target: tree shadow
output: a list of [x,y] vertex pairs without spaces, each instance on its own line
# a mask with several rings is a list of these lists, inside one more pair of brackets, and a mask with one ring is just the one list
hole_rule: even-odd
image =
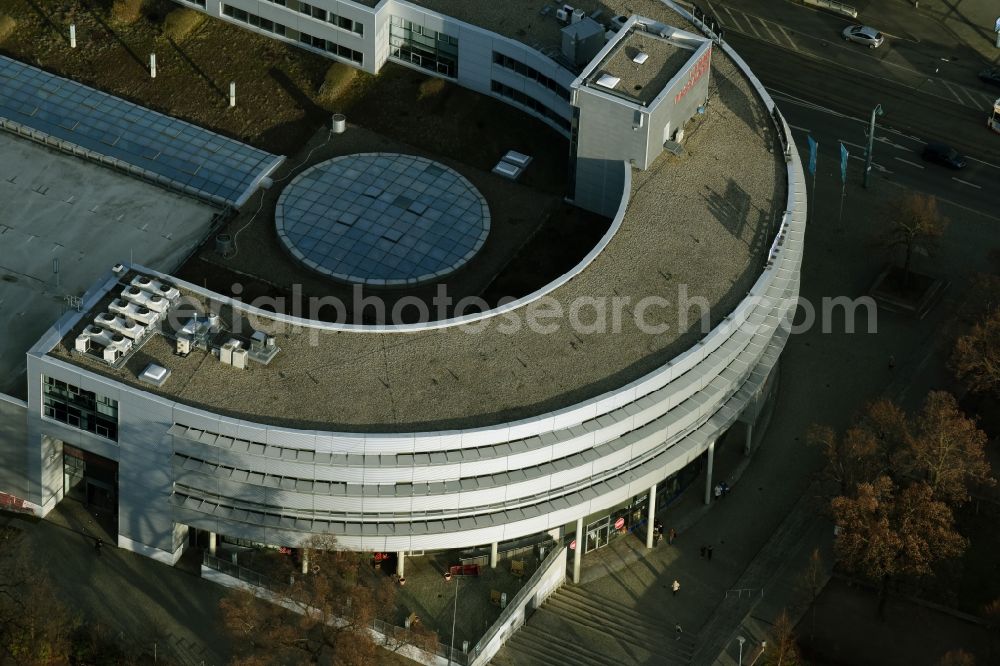
[[67,33],[62,30],[62,28],[51,19],[34,0],[25,0],[26,2],[38,15],[65,43],[69,44],[69,37]]
[[196,64],[172,38],[167,37],[167,41],[178,55],[197,75],[201,77],[216,94],[224,100],[227,98],[226,92],[221,89],[209,75]]
[[268,75],[290,96],[297,106],[305,112],[308,118],[318,117],[327,115],[327,111],[317,104],[307,95],[290,79],[286,73],[274,67],[268,68]]
[[145,61],[137,54],[132,49],[108,23],[104,20],[100,14],[94,7],[92,3],[84,0],[83,5],[89,12],[96,22],[109,34],[141,68],[146,71],[147,65]]

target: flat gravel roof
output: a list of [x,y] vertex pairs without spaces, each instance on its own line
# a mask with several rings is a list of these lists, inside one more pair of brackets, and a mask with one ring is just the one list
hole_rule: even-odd
[[[256,323],[276,336],[281,351],[267,367],[251,362],[246,370],[237,370],[198,350],[186,357],[175,356],[169,339],[154,335],[121,371],[69,353],[76,328],[51,353],[94,371],[190,405],[238,418],[308,429],[382,432],[451,429],[505,422],[555,410],[620,387],[659,367],[703,338],[698,303],[705,303],[714,326],[744,298],[759,274],[769,243],[767,230],[784,209],[787,187],[784,160],[776,153],[767,111],[742,74],[721,50],[714,51],[708,110],[688,125],[682,157],[664,154],[646,171],[633,171],[630,202],[620,228],[605,248],[582,272],[550,293],[550,304],[571,316],[540,321],[555,326],[548,333],[531,330],[526,319],[503,315],[475,334],[459,327],[417,332],[326,332],[308,328],[292,328],[270,319]],[[137,376],[152,361],[172,371],[170,379],[159,389],[138,383]],[[649,325],[665,325],[654,332],[638,324],[637,314],[644,314]],[[643,310],[644,297],[667,299]],[[597,314],[602,305],[607,316],[603,327]]]

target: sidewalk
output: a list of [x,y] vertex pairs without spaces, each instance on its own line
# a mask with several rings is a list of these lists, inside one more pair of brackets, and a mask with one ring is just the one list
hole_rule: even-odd
[[[695,663],[735,663],[738,653],[737,635],[759,642],[780,611],[800,605],[796,580],[814,547],[825,553],[827,566],[831,566],[832,527],[823,515],[824,504],[808,488],[823,466],[822,453],[806,444],[808,426],[821,422],[842,430],[865,404],[881,394],[900,400],[905,408],[917,407],[929,390],[951,385],[944,363],[951,349],[947,334],[952,329],[972,271],[986,269],[988,248],[1000,246],[1000,227],[942,204],[942,210],[953,222],[933,260],[921,257],[919,268],[947,276],[953,286],[923,321],[879,311],[876,333],[844,333],[843,314],[833,318],[830,334],[816,327],[792,337],[782,357],[782,374],[771,424],[746,465],[740,446],[721,446],[717,453],[715,481],[726,479],[734,489],[728,497],[703,506],[704,479],[696,480],[676,504],[659,516],[666,530],[673,526],[680,534],[672,547],[664,543],[647,552],[642,535],[620,538],[599,551],[584,556],[581,586],[587,594],[620,602],[666,622],[680,622],[688,632],[698,632],[699,650]],[[883,264],[883,256],[871,243],[870,216],[898,192],[880,181],[869,191],[849,185],[842,229],[826,213],[838,210],[832,188],[821,187],[807,239],[807,255],[802,277],[802,295],[818,305],[823,296],[862,296]],[[743,605],[734,610],[732,590],[762,591],[761,596],[737,597]],[[783,524],[788,516],[805,504],[803,520],[791,526]],[[714,544],[712,563],[699,557],[700,545]],[[667,589],[673,580],[681,582],[681,594],[674,600]],[[897,360],[893,370],[886,363],[891,353]],[[706,646],[719,646],[712,656],[704,652]]]
[[[44,521],[0,513],[0,524],[11,524],[22,530],[36,562],[48,573],[50,581],[66,603],[90,623],[107,626],[124,646],[131,646],[139,654],[157,654],[169,663],[209,666],[227,664],[230,648],[218,624],[217,608],[225,588],[206,583],[197,576],[115,547],[117,536],[109,531],[77,501],[63,500]],[[100,537],[105,544],[99,555],[94,548],[94,537]]]

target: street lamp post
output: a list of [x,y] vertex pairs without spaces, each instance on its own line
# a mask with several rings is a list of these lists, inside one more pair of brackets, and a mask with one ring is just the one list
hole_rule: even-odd
[[739,666],[742,666],[742,657],[743,647],[746,639],[742,636],[738,636],[737,638],[739,645]]
[[876,117],[885,114],[879,103],[872,111],[870,120],[868,140],[866,155],[866,160],[863,178],[863,187],[868,188],[873,155],[873,145],[875,129],[875,123]]
[[455,591],[453,611],[453,620],[449,647],[448,662],[448,666],[451,666],[453,653],[457,615],[458,590],[461,577],[456,575],[455,580]]

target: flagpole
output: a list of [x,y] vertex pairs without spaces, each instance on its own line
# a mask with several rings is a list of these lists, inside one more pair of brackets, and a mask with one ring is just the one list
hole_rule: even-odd
[[838,215],[838,229],[841,228],[843,206],[846,195],[847,165],[849,154],[842,142],[840,144],[841,163],[840,165],[842,185],[840,203]]
[[846,193],[846,186],[842,182],[842,189],[838,217],[838,227],[842,226],[841,225],[842,214],[844,201]]

